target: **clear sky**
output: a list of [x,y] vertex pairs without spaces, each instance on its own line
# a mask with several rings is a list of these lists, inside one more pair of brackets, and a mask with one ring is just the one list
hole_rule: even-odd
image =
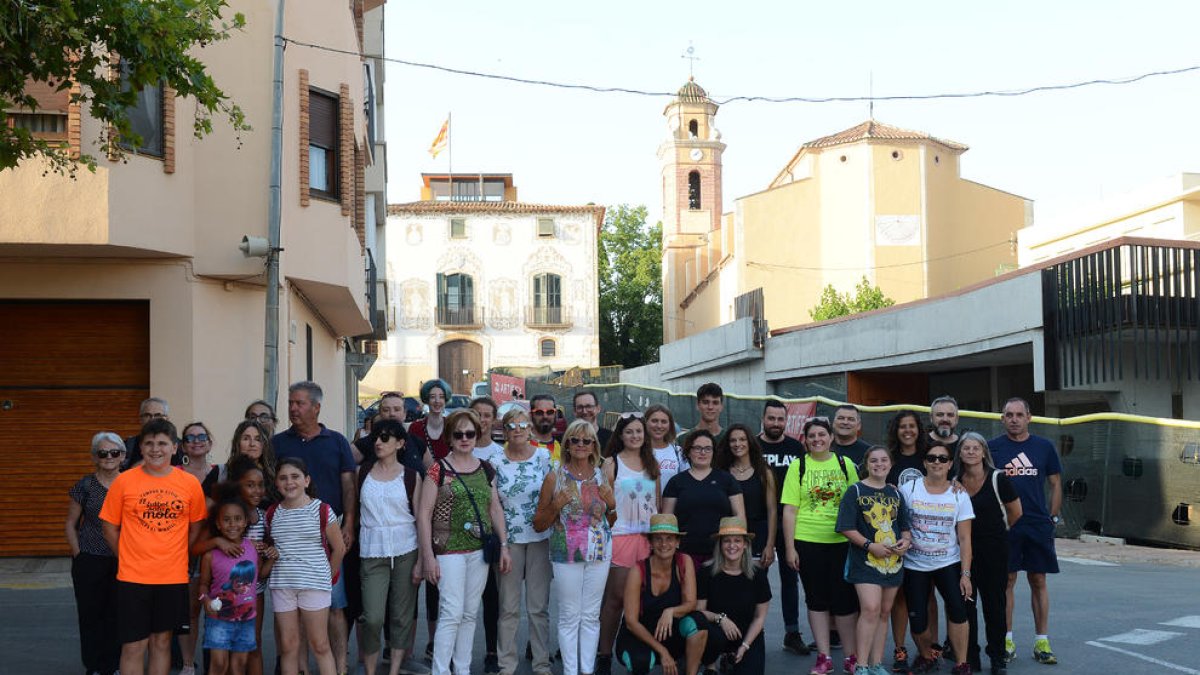
[[[387,57],[532,79],[675,92],[688,78],[688,62],[681,57],[691,41],[696,51],[695,78],[716,99],[739,95],[819,97],[868,95],[871,81],[876,96],[1000,90],[1133,75],[1200,64],[1195,31],[1200,24],[1200,2],[1118,1],[892,2],[681,2],[653,0],[588,3],[542,1],[419,3],[392,1],[386,5]],[[452,112],[453,171],[512,172],[522,201],[563,204],[647,204],[653,220],[661,215],[660,172],[655,150],[668,133],[662,111],[669,98],[579,92],[495,81],[389,64],[385,93],[390,203],[418,200],[421,172],[448,170],[447,152],[432,160],[427,150],[448,112]],[[1200,71],[1120,86],[1100,86],[1019,97],[876,103],[874,119],[969,145],[961,164],[963,177],[1035,200],[1037,223],[1180,171],[1200,170]],[[715,122],[724,139],[724,202],[763,189],[803,142],[854,126],[868,118],[867,103],[779,104],[734,102],[721,107]]]

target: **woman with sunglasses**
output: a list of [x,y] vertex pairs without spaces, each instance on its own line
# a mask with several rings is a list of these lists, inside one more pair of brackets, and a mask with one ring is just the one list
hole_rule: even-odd
[[500,609],[497,636],[498,671],[503,675],[513,675],[519,663],[515,633],[521,621],[522,590],[525,596],[532,658],[532,670],[535,675],[548,675],[550,671],[548,645],[550,576],[549,531],[535,529],[534,522],[541,488],[550,469],[550,453],[544,448],[529,443],[531,426],[527,412],[515,407],[502,417],[506,443],[502,451],[493,455],[491,462],[496,471],[496,487],[504,515],[505,529],[509,538],[509,554],[512,560],[512,570],[498,578]]
[[686,534],[681,538],[680,551],[690,556],[698,569],[710,558],[713,550],[711,537],[718,529],[722,518],[733,516],[746,520],[741,486],[729,472],[714,468],[715,441],[711,433],[703,429],[696,429],[686,435],[683,442],[683,452],[689,463],[689,468],[673,477],[663,490],[661,513],[674,513]]
[[104,539],[99,513],[112,483],[119,474],[126,452],[123,440],[114,432],[101,432],[93,435],[90,454],[96,470],[82,478],[69,490],[68,514],[66,520],[66,538],[71,554],[71,573],[77,607],[81,657],[87,672],[111,675],[119,668],[121,646],[116,631],[117,558]]
[[475,457],[473,453],[476,439],[483,430],[478,417],[470,410],[458,410],[445,420],[445,434],[450,440],[450,454],[430,465],[422,488],[418,524],[422,569],[426,582],[437,585],[439,592],[438,621],[433,647],[432,675],[449,675],[452,663],[456,675],[469,675],[476,621],[487,576],[487,565],[483,557],[483,537],[494,532],[501,543],[499,566],[501,574],[507,574],[511,566],[503,511],[495,485],[495,470],[490,464]]
[[386,617],[390,618],[388,637],[390,653],[390,675],[398,675],[405,656],[406,638],[414,626],[417,587],[422,575],[418,561],[417,530],[414,505],[421,503],[421,485],[418,473],[400,462],[407,435],[400,420],[380,420],[373,428],[375,451],[373,456],[367,456],[359,470],[359,540],[363,613],[358,619],[360,646],[367,675],[375,674],[381,648],[380,633]]
[[951,459],[950,449],[937,444],[925,454],[926,475],[923,479],[904,484],[900,489],[910,511],[912,546],[904,558],[904,586],[913,637],[919,653],[912,666],[912,673],[925,673],[937,668],[938,657],[932,649],[927,602],[931,588],[936,588],[943,601],[949,625],[948,632],[954,655],[960,660],[951,671],[955,675],[970,675],[971,668],[967,661],[967,601],[972,595],[971,565],[972,561],[971,524],[974,514],[970,498],[964,491],[953,489],[948,477]]
[[588,420],[576,419],[564,432],[562,461],[550,470],[542,484],[533,524],[537,531],[550,530],[549,557],[553,570],[553,588],[558,607],[558,642],[562,658],[562,675],[589,675],[595,671],[595,662],[600,630],[600,610],[612,554],[612,542],[608,514],[616,505],[612,488],[600,467],[601,457],[595,429]]
[[[204,423],[198,421],[189,424],[183,428],[182,440],[183,456],[181,468],[198,480],[210,506],[213,502],[211,497],[212,489],[219,481],[220,467],[210,463],[208,457],[212,447],[212,436]],[[183,667],[180,671],[181,675],[192,675],[195,669],[195,648],[197,643],[201,609],[198,598],[200,594],[199,583],[199,556],[189,557],[189,573],[190,629],[188,633],[180,636],[179,640],[183,656]]]
[[748,539],[754,558],[763,569],[769,568],[774,561],[778,513],[777,509],[778,497],[773,473],[766,463],[760,446],[748,427],[740,423],[734,423],[728,428],[718,445],[714,463],[717,468],[730,473],[741,487],[747,525],[754,536]]

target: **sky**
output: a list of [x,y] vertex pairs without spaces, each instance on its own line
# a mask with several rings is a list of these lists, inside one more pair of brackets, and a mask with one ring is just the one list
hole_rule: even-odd
[[[529,79],[674,93],[689,77],[688,45],[694,46],[694,78],[716,100],[736,96],[885,96],[1006,90],[1128,76],[1200,65],[1194,30],[1200,23],[1200,3],[1151,1],[871,2],[683,2],[653,0],[589,3],[528,1],[510,2],[400,3],[386,4],[386,57]],[[513,173],[521,201],[554,204],[646,204],[653,220],[661,217],[661,181],[656,149],[669,133],[662,113],[671,98],[584,92],[490,80],[391,63],[386,68],[385,100],[389,204],[418,200],[421,172],[455,171]],[[1034,200],[1035,224],[1041,225],[1178,172],[1200,170],[1200,70],[1118,86],[1098,86],[1017,97],[875,102],[875,120],[970,145],[961,162],[962,177]],[[804,142],[848,128],[869,118],[868,103],[729,103],[715,117],[725,141],[723,199],[727,211],[735,198],[762,190]],[[452,115],[451,152],[432,159],[427,150],[448,113]]]

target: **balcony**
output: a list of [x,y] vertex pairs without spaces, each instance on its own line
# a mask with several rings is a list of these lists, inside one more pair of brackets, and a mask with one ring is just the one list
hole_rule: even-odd
[[436,325],[440,328],[467,329],[482,329],[483,309],[473,306],[463,307],[450,307],[439,305],[436,310]]
[[526,325],[533,328],[554,328],[559,329],[571,327],[572,323],[568,314],[562,307],[526,307]]

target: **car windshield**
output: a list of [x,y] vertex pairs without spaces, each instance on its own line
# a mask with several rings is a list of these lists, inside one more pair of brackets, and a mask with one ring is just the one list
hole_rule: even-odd
[[469,397],[460,394],[456,394],[451,396],[450,400],[446,407],[449,408],[464,408],[469,407],[470,401]]

